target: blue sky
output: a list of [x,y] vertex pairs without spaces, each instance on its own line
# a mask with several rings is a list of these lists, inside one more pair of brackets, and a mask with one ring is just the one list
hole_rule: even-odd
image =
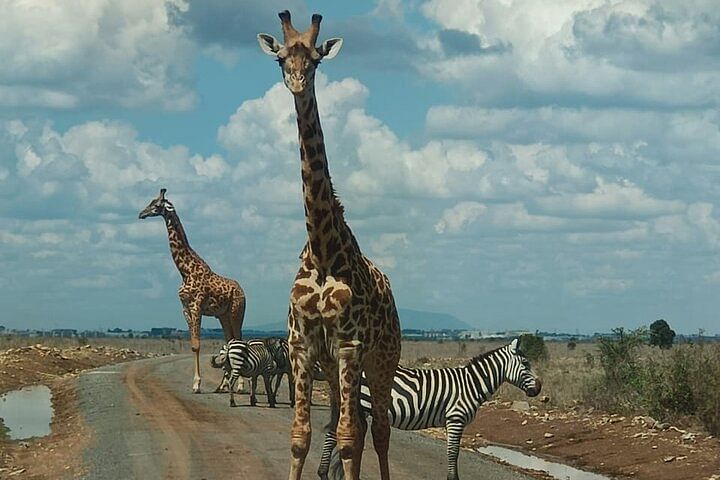
[[0,23],[0,260],[1,324],[14,328],[184,326],[176,291],[180,279],[170,257],[163,223],[157,219],[137,220],[137,213],[164,186],[185,225],[192,245],[218,273],[238,279],[248,295],[247,326],[275,323],[285,318],[289,290],[304,236],[294,109],[276,64],[259,50],[254,36],[261,31],[281,36],[276,12],[289,7],[297,27],[305,28],[313,11],[324,15],[320,38],[344,37],[342,52],[319,68],[317,92],[333,178],[361,247],[390,277],[399,307],[449,313],[483,330],[518,328],[589,332],[642,325],[664,317],[678,331],[720,333],[716,316],[720,301],[720,13],[713,2],[502,0],[437,0],[360,2],[127,0],[71,1],[7,1]]

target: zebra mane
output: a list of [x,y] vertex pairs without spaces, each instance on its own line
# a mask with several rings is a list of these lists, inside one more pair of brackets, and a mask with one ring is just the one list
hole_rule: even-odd
[[[508,348],[510,343],[503,345],[494,349],[480,354],[475,356],[469,360],[465,366],[469,366],[475,363],[482,363],[482,361],[494,355],[501,350]],[[518,355],[523,355],[518,346],[516,351]]]

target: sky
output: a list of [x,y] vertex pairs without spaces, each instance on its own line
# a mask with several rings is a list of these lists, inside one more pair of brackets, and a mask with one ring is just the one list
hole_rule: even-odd
[[[664,317],[678,333],[720,333],[720,97],[720,12],[715,1],[674,2],[615,0],[380,0],[376,2],[196,0],[3,0],[0,18],[0,268],[0,324],[13,328],[145,329],[154,326],[185,327],[177,294],[180,277],[170,257],[164,223],[158,218],[139,220],[136,215],[164,187],[185,226],[191,244],[217,273],[237,279],[247,293],[246,327],[284,321],[289,291],[305,236],[294,107],[275,61],[260,51],[255,35],[262,31],[282,38],[277,11],[290,8],[296,27],[305,29],[313,12],[324,14],[319,40],[343,37],[342,51],[319,67],[316,89],[332,177],[361,248],[390,277],[398,307],[451,314],[483,331],[522,329],[589,333],[621,326],[633,328]],[[203,327],[218,327],[217,320],[205,317]]]

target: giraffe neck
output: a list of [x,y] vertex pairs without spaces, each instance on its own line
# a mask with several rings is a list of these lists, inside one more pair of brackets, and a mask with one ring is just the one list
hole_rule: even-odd
[[172,257],[181,276],[185,278],[193,272],[197,270],[197,266],[203,266],[207,267],[207,265],[191,247],[181,222],[176,212],[167,212],[164,217],[168,233],[169,244]]
[[304,95],[294,96],[297,117],[301,162],[301,170],[304,202],[309,251],[312,261],[316,267],[328,273],[332,270],[339,252],[346,249],[357,250],[357,245],[348,226],[345,221],[342,207],[335,195],[329,172],[324,140],[319,118],[314,88],[310,88]]

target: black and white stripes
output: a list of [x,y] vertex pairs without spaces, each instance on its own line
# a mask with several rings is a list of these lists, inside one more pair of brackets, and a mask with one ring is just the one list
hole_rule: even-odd
[[271,381],[272,377],[281,373],[276,357],[277,351],[273,351],[267,346],[265,341],[259,340],[246,341],[233,339],[222,347],[219,355],[213,357],[211,364],[215,367],[224,367],[225,375],[229,375],[230,406],[235,406],[234,395],[236,382],[240,376],[251,379],[251,386],[250,403],[254,406],[257,402],[256,396],[257,378],[262,375],[270,407],[275,407],[275,398],[276,390],[272,388]]
[[[466,425],[472,421],[480,406],[506,381],[520,388],[529,396],[535,396],[540,392],[541,382],[533,373],[526,358],[518,348],[516,339],[509,344],[473,358],[466,366],[454,368],[430,369],[414,369],[397,367],[392,393],[392,405],[388,413],[392,427],[404,430],[413,430],[445,426],[447,431],[448,479],[458,480],[457,462],[462,434]],[[335,432],[328,432],[323,446],[323,453],[318,473],[320,478],[327,479],[332,452],[335,447]],[[360,399],[362,412],[365,416],[371,413],[371,400],[369,390],[363,378]]]

